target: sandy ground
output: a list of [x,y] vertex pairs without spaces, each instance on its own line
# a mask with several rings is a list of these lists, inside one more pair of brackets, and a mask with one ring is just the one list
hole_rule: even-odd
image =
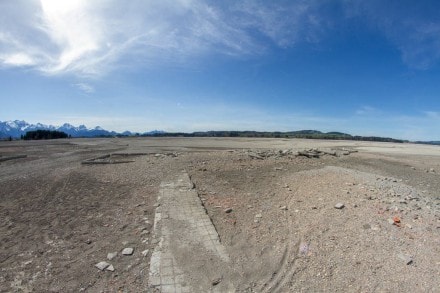
[[[236,292],[378,292],[440,292],[440,147],[409,144],[284,139],[134,138],[130,139],[78,139],[36,142],[0,142],[0,158],[21,155],[25,157],[0,162],[0,292],[154,292],[148,281],[151,253],[158,244],[153,231],[155,209],[161,182],[172,180],[182,169],[188,173],[231,260],[228,266],[218,268],[213,279],[203,279],[201,293],[221,288],[222,282],[232,284]],[[309,148],[332,150],[350,149],[359,151],[349,155],[309,158],[295,156],[296,152]],[[131,156],[113,156],[109,158],[114,164],[81,164],[82,161],[113,153],[138,154]],[[111,262],[115,271],[100,270],[94,266],[101,261]],[[125,256],[120,253],[126,247],[134,248],[133,255]],[[190,254],[181,258],[190,267],[192,258]],[[107,259],[107,253],[118,252],[111,261]],[[335,209],[336,203],[344,203],[343,209]],[[259,152],[263,158],[257,159],[251,155]],[[206,278],[201,267],[200,278]]]

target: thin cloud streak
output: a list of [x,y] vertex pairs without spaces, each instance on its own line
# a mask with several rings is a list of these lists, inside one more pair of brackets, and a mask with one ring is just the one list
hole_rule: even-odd
[[261,55],[270,50],[270,46],[285,48],[291,47],[300,42],[318,42],[331,28],[333,23],[357,19],[386,36],[401,52],[403,61],[410,66],[419,69],[426,69],[438,62],[440,58],[440,22],[434,15],[426,19],[411,10],[412,5],[406,6],[399,1],[341,1],[347,19],[340,19],[326,11],[326,1],[290,1],[272,2],[253,0],[217,2],[196,0],[164,1],[151,1],[135,0],[124,2],[115,0],[77,1],[37,0],[0,1],[0,10],[5,12],[0,23],[0,67],[29,67],[50,75],[69,73],[85,76],[99,76],[122,66],[155,65],[165,62],[187,62],[207,54],[221,54],[236,57]]
[[285,47],[295,43],[312,6],[304,1],[296,1],[283,6],[256,1],[248,1],[225,8],[216,2],[195,0],[169,1],[149,1],[133,0],[128,3],[117,1],[89,1],[81,0],[68,2],[53,0],[33,0],[29,3],[21,0],[13,7],[5,1],[0,3],[0,10],[9,12],[0,29],[0,63],[4,66],[28,66],[49,75],[70,72],[86,76],[100,75],[119,65],[118,61],[130,62],[135,65],[133,58],[147,62],[154,60],[163,61],[170,59],[174,61],[185,60],[206,54],[216,53],[238,57],[263,53],[268,47],[253,33],[257,32],[272,41],[275,46]]
[[[384,35],[401,53],[402,61],[410,67],[421,70],[425,70],[436,64],[440,59],[440,19],[438,16],[437,7],[431,7],[432,4],[439,4],[434,1],[422,1],[418,2],[403,0],[393,0],[389,1],[373,0],[368,1],[358,0],[351,1],[343,1],[345,13],[348,19],[357,19],[364,22],[371,28]],[[429,15],[425,14],[428,10]]]

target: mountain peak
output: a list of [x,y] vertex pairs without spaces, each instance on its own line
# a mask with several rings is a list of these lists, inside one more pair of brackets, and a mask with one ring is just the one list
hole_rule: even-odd
[[[77,127],[69,123],[65,123],[61,126],[57,127],[52,125],[46,125],[41,123],[31,124],[25,121],[21,120],[16,120],[12,121],[0,121],[0,139],[9,137],[18,138],[22,135],[26,134],[27,131],[39,130],[53,130],[62,131],[73,137],[88,137],[107,136],[122,135],[113,131],[109,131],[99,126],[92,128],[88,128],[84,125],[80,125]],[[155,131],[143,133],[146,134],[163,133],[163,131]],[[130,136],[134,133],[127,131],[121,134],[124,135]]]

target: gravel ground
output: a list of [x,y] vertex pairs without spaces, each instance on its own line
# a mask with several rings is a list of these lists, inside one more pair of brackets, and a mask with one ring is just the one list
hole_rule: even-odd
[[[150,255],[157,243],[152,230],[155,206],[160,184],[183,170],[187,171],[232,261],[229,267],[219,268],[218,275],[228,277],[238,292],[317,292],[326,291],[377,292],[433,292],[440,291],[440,218],[439,214],[440,166],[440,148],[407,144],[389,144],[337,141],[254,139],[79,139],[37,142],[0,142],[1,157],[23,155],[27,156],[0,162],[0,292],[149,292],[148,275]],[[296,153],[309,148],[338,152],[339,156],[324,154],[317,158],[298,157]],[[97,160],[101,164],[80,164],[84,161],[114,153],[126,154]],[[113,265],[114,271],[98,269],[95,265],[103,261]],[[122,250],[127,247],[134,248],[133,255],[122,255]],[[107,254],[117,252],[114,258],[108,259]],[[348,150],[360,151],[343,155]]]

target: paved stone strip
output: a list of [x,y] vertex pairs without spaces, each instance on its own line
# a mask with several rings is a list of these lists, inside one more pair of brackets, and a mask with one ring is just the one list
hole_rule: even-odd
[[159,289],[160,292],[195,292],[200,290],[200,286],[196,288],[191,285],[193,281],[197,286],[197,280],[186,278],[184,273],[185,269],[178,263],[179,253],[178,251],[179,247],[187,247],[194,251],[205,251],[206,259],[200,259],[200,255],[194,261],[202,262],[205,267],[211,263],[209,259],[215,258],[226,263],[230,261],[229,257],[224,247],[221,243],[218,234],[204,208],[200,199],[197,194],[189,177],[185,171],[177,175],[176,181],[161,183],[160,195],[158,201],[160,205],[156,210],[154,225],[154,231],[157,239],[161,239],[152,254],[150,266],[149,283],[151,287]]

